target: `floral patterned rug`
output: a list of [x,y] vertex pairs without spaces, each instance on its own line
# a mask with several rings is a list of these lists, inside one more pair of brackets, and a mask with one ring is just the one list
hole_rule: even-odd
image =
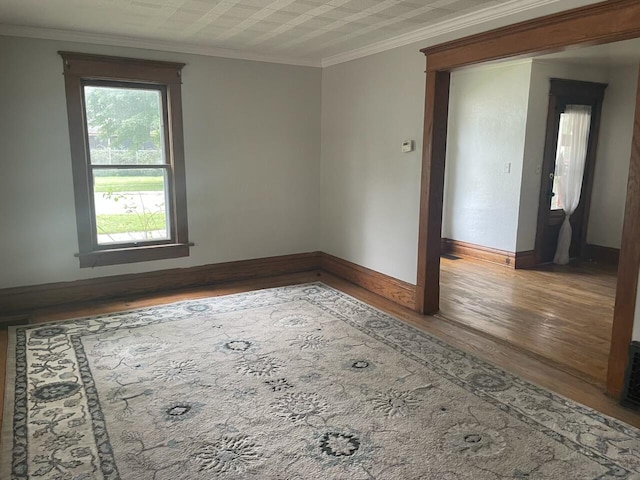
[[260,479],[435,479],[439,480],[524,479],[640,479],[640,431],[530,384],[458,350],[351,297],[318,283],[198,300],[36,326],[11,328],[0,478],[7,479]]

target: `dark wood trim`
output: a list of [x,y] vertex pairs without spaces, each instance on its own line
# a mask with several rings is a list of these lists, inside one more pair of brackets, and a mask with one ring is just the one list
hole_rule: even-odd
[[[549,100],[547,110],[547,114],[545,136],[545,141],[543,153],[542,172],[540,183],[538,206],[538,211],[536,223],[536,233],[534,249],[537,263],[542,265],[543,261],[542,249],[545,227],[549,212],[543,209],[548,210],[550,205],[549,192],[550,179],[546,175],[547,163],[550,158],[555,158],[557,143],[557,133],[559,126],[559,118],[556,114],[557,102],[557,96],[553,95],[549,95]],[[543,208],[542,205],[549,205]]]
[[232,282],[306,272],[323,270],[406,307],[414,308],[416,286],[381,273],[322,252],[296,254],[230,262],[178,269],[164,270],[144,273],[102,277],[92,279],[9,288],[0,290],[0,317],[27,313],[38,309],[69,304],[119,298],[194,287],[226,284]]
[[440,256],[445,169],[450,81],[450,73],[427,71],[426,80],[424,134],[421,181],[417,270],[416,309],[421,314],[431,314],[439,311],[439,294]]
[[573,103],[589,105],[595,100],[603,101],[608,84],[578,80],[559,78],[550,78],[550,94],[560,97],[567,97],[567,103]]
[[475,244],[447,238],[442,238],[441,245],[441,252],[451,254],[462,257],[472,258],[504,266],[509,268],[516,269],[530,268],[537,265],[535,253],[533,250],[529,251],[513,252],[492,248]]
[[102,266],[141,262],[183,257],[189,256],[189,250],[190,244],[161,244],[157,245],[129,248],[99,250],[87,253],[78,254],[81,268],[90,268]]
[[[543,17],[421,50],[427,55],[425,108],[418,251],[418,280],[415,309],[420,312],[432,312],[438,309],[439,283],[439,271],[433,266],[439,264],[444,160],[446,149],[447,110],[442,108],[442,102],[448,103],[448,85],[442,85],[452,69],[462,66],[532,54],[550,53],[567,49],[620,41],[640,37],[640,3],[636,0],[610,0],[604,2]],[[627,359],[627,348],[632,336],[640,260],[640,187],[640,85],[636,102],[636,112],[622,240],[607,385],[607,393],[620,398]]]
[[10,288],[0,290],[0,310],[2,316],[28,312],[41,308],[60,305],[132,296],[191,287],[222,284],[236,281],[317,270],[320,265],[320,252],[298,254],[222,263],[179,269],[164,270],[144,273],[112,276],[83,280]]
[[587,240],[587,236],[592,198],[593,185],[594,181],[601,120],[602,111],[605,91],[608,85],[604,84],[597,84],[590,82],[590,86],[584,94],[593,93],[597,92],[597,97],[591,106],[592,108],[590,129],[588,141],[587,156],[585,170],[583,176],[583,182],[581,195],[582,211],[582,228],[580,242],[580,256],[584,256],[586,252]]
[[[188,222],[181,94],[181,70],[184,64],[67,52],[58,52],[63,59],[73,179],[80,267],[83,268],[189,256]],[[140,242],[112,247],[97,244],[93,200],[92,167],[89,161],[88,136],[86,126],[83,88],[85,84],[111,85],[116,86],[129,85],[139,88],[150,88],[159,90],[162,96],[165,149],[167,156],[166,170],[169,205],[168,220],[170,227],[170,239],[163,241]]]
[[[93,243],[92,226],[92,211],[90,202],[91,194],[91,188],[89,184],[89,174],[86,159],[86,146],[85,142],[87,137],[84,115],[82,84],[79,78],[71,80],[65,77],[65,88],[67,108],[67,115],[72,165],[72,172],[76,218],[78,246],[88,246],[84,249],[89,252]],[[82,253],[83,248],[79,247]]]
[[633,134],[625,210],[621,246],[618,267],[618,278],[614,311],[614,318],[607,381],[607,391],[618,398],[622,395],[624,376],[627,364],[628,348],[631,341],[635,315],[638,278],[640,271],[640,218],[640,77],[637,92]]
[[416,287],[408,283],[337,257],[325,253],[321,253],[320,258],[321,269],[332,274],[401,305],[409,308],[413,308],[415,304],[415,295]]
[[530,250],[528,251],[516,252],[515,257],[514,269],[525,269],[534,267],[538,265],[536,254],[535,250]]
[[177,83],[168,84],[167,93],[167,101],[168,109],[167,114],[169,118],[168,127],[169,132],[168,139],[173,178],[172,185],[173,207],[173,217],[176,224],[175,227],[176,243],[185,244],[189,242],[188,225],[187,197],[186,190],[186,172],[184,150],[183,115],[182,106],[181,85]]
[[505,266],[511,268],[515,268],[515,253],[503,250],[488,247],[466,242],[446,238],[442,238],[442,244],[441,249],[442,253],[449,253],[458,256],[472,258],[489,262]]
[[422,52],[429,57],[427,69],[437,71],[449,70],[459,67],[489,61],[534,54],[559,52],[573,46],[589,46],[625,40],[640,37],[640,3],[636,0],[611,0],[554,14],[519,23],[423,49]]
[[122,57],[110,56],[63,51],[57,53],[63,58],[65,66],[65,75],[76,76],[80,78],[136,81],[160,84],[181,84],[181,70],[186,64],[180,63]]
[[618,265],[620,256],[620,249],[616,248],[609,247],[596,245],[592,244],[586,244],[585,254],[585,258],[586,258],[599,263],[613,265]]

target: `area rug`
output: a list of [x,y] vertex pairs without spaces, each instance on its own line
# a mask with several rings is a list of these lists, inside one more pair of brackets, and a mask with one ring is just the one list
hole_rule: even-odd
[[491,479],[640,479],[640,431],[537,387],[458,350],[347,295],[318,283],[191,301],[11,330],[2,454],[1,479],[123,479],[148,480],[181,479],[402,479],[472,480]]

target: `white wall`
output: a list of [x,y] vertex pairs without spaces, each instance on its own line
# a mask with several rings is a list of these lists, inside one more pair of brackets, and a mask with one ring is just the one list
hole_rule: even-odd
[[608,87],[605,94],[601,122],[587,237],[587,243],[607,247],[620,248],[631,150],[636,93],[638,77],[638,64],[608,69]]
[[[417,258],[417,246],[421,157],[421,138],[423,114],[424,65],[416,49],[407,47],[326,68],[323,72],[321,199],[322,250],[326,252],[409,282],[414,282]],[[401,153],[401,143],[408,139],[416,140],[416,150],[411,153]]]
[[531,69],[531,61],[475,67],[454,72],[451,77],[451,81],[442,237],[512,252],[516,250],[516,236],[518,225],[519,204]]
[[[0,176],[0,217],[4,226],[0,244],[0,288],[206,264],[242,259],[319,250],[320,69],[200,56],[0,36],[0,58],[4,67],[0,76],[0,137],[2,169]],[[186,62],[183,74],[183,102],[189,226],[191,240],[197,244],[186,258],[80,270],[74,253],[78,252],[62,64],[57,50],[64,50]]]

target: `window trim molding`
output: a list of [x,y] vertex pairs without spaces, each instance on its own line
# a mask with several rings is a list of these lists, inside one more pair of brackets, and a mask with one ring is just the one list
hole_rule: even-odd
[[[58,51],[63,60],[75,204],[79,252],[77,255],[81,268],[139,262],[188,256],[191,244],[188,239],[188,230],[181,88],[181,72],[185,64],[179,63]],[[164,243],[146,244],[138,246],[116,245],[112,248],[95,247],[92,205],[88,155],[88,139],[85,119],[83,85],[87,82],[103,81],[147,84],[151,87],[163,87],[166,93],[166,106],[167,134],[165,139],[168,163],[172,172],[169,193],[171,198],[172,240]]]

